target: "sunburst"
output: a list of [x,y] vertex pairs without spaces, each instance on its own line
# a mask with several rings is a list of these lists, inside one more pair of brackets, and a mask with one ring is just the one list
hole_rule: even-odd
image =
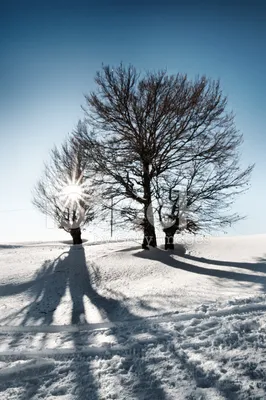
[[81,183],[80,180],[73,180],[67,179],[67,181],[66,182],[62,182],[61,189],[59,192],[59,197],[61,200],[64,209],[68,207],[73,208],[71,207],[76,207],[80,208],[81,204],[85,204],[89,200],[90,196],[88,193],[88,189],[87,184],[86,182]]
[[82,199],[83,191],[82,186],[75,183],[71,183],[71,184],[65,186],[62,190],[62,196],[64,196],[70,200],[72,201],[76,201]]
[[83,219],[85,211],[88,207],[88,203],[91,195],[89,192],[87,179],[84,176],[84,171],[79,171],[76,165],[72,171],[71,176],[66,176],[59,182],[58,189],[58,196],[60,204],[61,202],[60,208],[63,212],[66,211],[75,213],[75,217],[78,221],[80,216]]

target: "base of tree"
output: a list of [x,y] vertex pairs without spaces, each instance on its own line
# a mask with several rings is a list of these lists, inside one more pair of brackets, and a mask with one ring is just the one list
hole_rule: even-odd
[[165,250],[174,250],[174,248],[175,248],[173,243],[169,244],[170,243],[165,242]]
[[73,245],[77,245],[82,244],[81,233],[81,232],[80,228],[74,228],[76,229],[71,229],[70,233],[72,237],[73,241]]
[[143,240],[142,247],[143,249],[147,249],[148,251],[149,247],[150,246],[155,248],[156,246],[157,248],[157,242],[156,237],[155,235],[149,236],[151,235],[145,235]]
[[165,250],[174,250],[175,246],[174,248],[174,236],[175,232],[171,230],[167,231],[165,229]]
[[144,244],[142,244],[142,249],[145,250],[149,250],[149,247]]

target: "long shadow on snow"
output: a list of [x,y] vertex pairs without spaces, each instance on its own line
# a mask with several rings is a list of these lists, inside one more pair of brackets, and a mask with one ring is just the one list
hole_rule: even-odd
[[[30,306],[23,320],[22,324],[36,323],[51,324],[56,310],[68,286],[72,301],[71,319],[73,324],[86,322],[84,298],[88,297],[90,301],[99,311],[104,319],[115,322],[120,314],[125,321],[136,318],[121,301],[99,294],[93,285],[93,278],[95,274],[93,263],[87,266],[83,247],[72,247],[65,258],[62,258],[63,254],[53,262],[46,262],[36,275],[35,280],[20,288],[21,291],[29,289],[34,301]],[[78,400],[95,400],[99,399],[98,389],[99,385],[91,372],[91,363],[88,358],[82,359],[78,352],[83,346],[87,346],[89,337],[88,332],[81,335],[72,333],[71,338],[77,353],[73,355],[71,371],[74,371],[75,377],[71,383],[75,390],[72,394]],[[128,394],[137,399],[154,400],[164,400],[166,396],[161,384],[149,370],[149,366],[143,357],[136,361],[125,357],[122,367],[126,371],[135,367],[134,380],[135,384],[132,388],[133,392]],[[199,267],[175,260],[170,253],[156,249],[149,252],[139,252],[136,256],[160,261],[169,266],[207,275],[238,280],[241,274]],[[209,376],[205,377],[204,371],[199,371],[197,367],[168,346],[168,352],[175,356],[176,360],[193,376],[198,387],[215,387],[218,378],[214,376],[210,381]],[[118,343],[122,344],[123,339],[118,329],[114,329],[110,331],[116,338]],[[144,331],[149,331],[150,326],[144,318],[141,322]],[[21,400],[29,399],[29,383],[24,394]],[[58,378],[51,373],[47,378],[51,384]],[[244,274],[243,280],[255,280],[252,275]],[[39,386],[35,385],[34,390],[30,392],[31,397],[38,392]],[[179,254],[184,256],[184,250],[180,247]],[[231,398],[228,392],[224,391],[227,399]],[[18,340],[17,336],[13,340],[13,346]],[[125,329],[124,336],[130,335]],[[237,399],[237,392],[232,398]],[[153,387],[148,387],[152,381]],[[10,294],[14,291],[10,290]]]
[[[69,287],[73,305],[72,314],[72,324],[78,323],[84,319],[85,312],[84,307],[84,296],[87,296],[92,304],[97,308],[104,320],[113,321],[123,318],[123,320],[131,320],[136,318],[121,301],[113,298],[103,296],[96,291],[92,284],[92,278],[95,274],[93,264],[87,265],[85,255],[84,249],[82,246],[79,251],[70,251],[69,255],[71,268],[69,275]],[[165,400],[165,394],[160,383],[149,371],[149,370],[144,358],[138,363],[135,377],[134,394],[138,399],[152,400]],[[119,345],[122,337],[119,334],[119,330],[113,329],[112,333],[116,338]],[[132,367],[131,363],[126,360],[124,366],[126,369]],[[85,382],[81,381],[79,385],[80,388],[84,387]],[[80,400],[84,398],[84,393],[80,393]],[[86,376],[81,372],[80,377],[84,377],[86,382]],[[150,388],[149,385],[152,381],[154,387]],[[122,389],[126,390],[126,387]]]
[[[160,250],[161,249],[153,249],[150,251],[142,251],[136,254],[137,257],[141,257],[163,262],[165,264],[172,267],[189,271],[190,272],[225,279],[232,279],[238,281],[257,283],[262,284],[266,289],[266,278],[264,277],[245,273],[200,267],[187,262],[186,260],[197,261],[204,261],[185,254],[185,246],[179,245],[173,253]],[[169,347],[169,353],[175,356],[177,362],[179,362],[192,376],[198,388],[214,388],[228,399],[240,399],[242,395],[237,393],[239,388],[233,382],[229,385],[229,389],[224,387],[219,380],[219,375],[214,372],[211,374],[207,373],[199,366],[188,358],[185,352],[180,353]],[[112,312],[116,309],[120,309],[123,317],[129,319],[133,316],[129,311],[116,300],[111,300],[112,307],[110,309],[110,300],[98,295],[91,286],[89,290],[90,294],[89,297],[94,304],[106,313],[107,318],[112,321],[115,314],[118,314]],[[138,393],[142,399],[143,394],[142,390],[151,379],[147,373],[147,367],[144,363],[139,371],[138,375],[140,387]],[[259,269],[264,263],[241,263],[221,262],[220,266],[228,266],[240,268],[240,264],[244,268],[256,271],[260,271],[264,272],[263,268]],[[165,395],[162,390],[158,391],[158,386],[156,392],[152,388],[150,392],[145,394],[145,400],[150,398],[155,399],[164,399]],[[173,254],[183,258],[184,261],[177,260],[172,257]],[[143,327],[148,331],[150,326],[143,320]],[[136,250],[138,247],[133,248],[121,250],[122,251]],[[213,260],[209,260],[210,265]]]
[[[81,280],[74,278],[72,284],[70,278],[70,286],[72,294],[73,310],[72,318],[74,317],[73,322],[79,319],[84,312],[84,306],[79,296],[81,292],[88,296],[90,300],[98,309],[101,313],[103,318],[107,318],[110,321],[116,321],[118,315],[122,316],[124,320],[131,320],[133,316],[124,304],[117,300],[108,298],[99,294],[92,286],[90,274],[92,266],[87,267],[85,257],[84,250],[78,254],[80,257],[77,269],[74,270]],[[237,388],[231,393],[233,385],[231,384],[230,389],[223,388],[220,384],[219,379],[219,375],[214,373],[210,374],[206,372],[194,362],[189,360],[184,351],[180,353],[173,348],[170,343],[167,343],[167,350],[169,357],[174,356],[178,364],[187,371],[198,388],[212,388],[229,399],[238,399]],[[161,386],[161,384],[149,371],[149,366],[143,357],[140,362],[136,361],[134,366],[137,373],[135,376],[136,382],[133,395],[137,395],[139,399],[152,400],[163,400],[167,398],[166,394]],[[139,252],[135,255],[158,260],[158,254],[164,253],[166,258],[164,260],[167,265],[177,267],[176,260],[170,261],[171,257],[169,253],[155,249],[151,251],[142,251],[140,256]],[[177,246],[175,253],[183,257],[186,249],[182,246]],[[194,269],[184,263],[183,267],[190,270],[195,273],[199,273],[203,272],[204,268]],[[141,325],[147,333],[150,329],[150,324],[142,318]],[[124,365],[125,369],[132,367],[133,361],[129,358]],[[148,386],[152,381],[154,385],[151,389]],[[119,343],[119,337],[117,334],[117,340]],[[177,264],[179,269],[180,263]],[[163,334],[162,330],[159,335]],[[78,292],[75,291],[79,287]],[[115,330],[111,333],[115,334]],[[159,257],[160,261],[163,260]]]
[[12,249],[24,247],[20,245],[6,244],[0,244],[0,250],[5,249]]
[[[266,277],[249,274],[197,266],[186,261],[188,260],[200,262],[205,262],[209,264],[214,264],[217,260],[208,260],[191,256],[185,254],[186,250],[183,245],[177,245],[175,251],[165,251],[159,248],[153,249],[149,251],[141,251],[134,254],[134,256],[151,260],[158,261],[170,267],[187,271],[193,273],[225,279],[232,279],[238,281],[257,283],[259,283],[263,286],[263,290],[266,291]],[[212,371],[204,371],[200,364],[189,358],[186,352],[182,348],[181,352],[173,347],[169,350],[181,364],[193,377],[198,388],[212,388],[225,397],[223,398],[232,400],[243,399],[243,393],[238,392],[241,388],[240,383],[228,380],[226,387],[220,379],[221,375],[214,370]],[[263,268],[263,263],[264,259],[259,259],[259,263],[237,263],[217,261],[217,265],[222,266],[242,268],[250,269],[256,271],[266,272]],[[178,260],[172,256],[177,255],[180,259]],[[135,249],[130,247],[129,251]],[[203,394],[202,398],[205,398]]]
[[[53,323],[54,315],[66,291],[67,287],[69,287],[73,304],[72,313],[72,323],[78,322],[78,318],[84,311],[83,298],[85,285],[84,278],[79,275],[81,271],[80,267],[82,264],[78,255],[84,252],[83,247],[81,250],[71,247],[69,251],[63,253],[53,261],[47,260],[38,271],[33,280],[21,285],[14,285],[15,289],[9,284],[5,291],[2,287],[2,292],[11,294],[18,291],[18,286],[20,286],[20,291],[27,290],[32,297],[32,301],[27,310],[20,325],[49,325]],[[71,369],[74,371],[75,377],[73,384],[75,388],[73,395],[77,400],[87,399],[94,400],[98,400],[97,386],[91,373],[88,362],[81,360],[79,356],[74,354]],[[38,392],[40,383],[34,385],[26,384],[24,393],[19,400],[27,400]],[[87,342],[82,342],[78,336],[73,333],[72,338],[73,345],[75,350],[87,344]],[[10,343],[10,347],[15,348],[23,339],[23,334],[13,334],[13,339]],[[51,382],[56,382],[57,378],[52,372],[45,378]],[[47,335],[43,335],[42,341],[44,344]],[[13,385],[18,385],[14,381]]]
[[[68,286],[72,302],[71,323],[76,324],[87,323],[85,315],[85,296],[97,308],[104,320],[116,321],[121,317],[125,320],[131,320],[136,318],[120,300],[100,295],[93,286],[93,280],[97,272],[93,264],[87,265],[83,246],[72,246],[68,252],[62,253],[54,262],[46,261],[37,273],[33,280],[21,285],[8,286],[1,291],[7,295],[28,290],[33,299],[20,325],[42,324],[47,326],[53,323],[54,315]],[[91,372],[91,363],[86,357],[82,359],[78,351],[88,345],[89,333],[72,334],[71,338],[76,352],[73,357],[71,370],[75,371],[75,381],[72,386],[76,388],[72,395],[78,400],[95,400],[99,399],[98,390],[98,385]],[[166,398],[160,383],[151,373],[144,357],[135,367],[134,384],[133,390],[135,398],[149,400],[162,400]],[[131,331],[129,327],[128,333],[121,336],[119,329],[115,329],[111,332],[116,338],[119,345],[125,339],[125,335],[130,335]],[[15,333],[9,347],[16,347],[24,335]],[[129,360],[125,360],[124,367],[127,371],[130,367],[133,372],[130,356]],[[27,400],[29,392],[25,385],[25,392],[21,400]],[[39,386],[35,385],[32,395],[38,392]],[[51,373],[48,378],[56,381]],[[142,326],[146,326],[145,319]],[[13,385],[18,384],[14,381]],[[42,340],[45,341],[45,335]]]
[[65,293],[67,281],[67,271],[65,267],[65,263],[61,256],[68,254],[68,252],[64,252],[58,257],[54,261],[48,260],[43,263],[42,267],[38,270],[33,279],[27,281],[19,284],[8,284],[0,285],[0,297],[6,297],[16,295],[21,293],[27,291],[32,299],[31,303],[11,315],[0,320],[1,323],[8,320],[13,316],[15,319],[22,311],[26,311],[21,323],[21,325],[25,325],[29,323],[33,323],[37,321],[43,324],[51,324],[53,319],[53,314],[61,300],[61,298]]
[[[216,278],[234,280],[240,282],[250,282],[256,284],[260,284],[263,292],[266,292],[266,276],[255,275],[242,272],[229,271],[221,269],[211,268],[204,266],[193,265],[193,261],[209,264],[215,264],[219,266],[223,266],[248,269],[259,272],[266,272],[266,264],[260,262],[256,263],[241,263],[212,260],[191,256],[185,254],[185,246],[179,245],[174,251],[167,251],[156,248],[149,251],[141,251],[133,255],[137,257],[149,259],[160,262],[170,267],[201,275],[204,275]],[[173,257],[175,255],[179,256],[178,260]]]
[[207,259],[202,257],[198,257],[189,255],[185,255],[184,257],[189,260],[200,262],[207,264],[236,268],[243,269],[247,269],[251,270],[255,272],[261,272],[266,273],[266,258],[259,258],[258,257],[257,262],[252,263],[246,262],[238,262],[219,260],[211,259]]

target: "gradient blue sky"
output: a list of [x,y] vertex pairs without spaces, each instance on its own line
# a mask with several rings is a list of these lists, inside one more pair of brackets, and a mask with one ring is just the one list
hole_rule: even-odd
[[237,127],[243,132],[245,140],[242,159],[244,164],[256,162],[251,190],[236,203],[235,209],[248,215],[247,219],[229,230],[229,234],[248,234],[265,233],[266,219],[265,209],[266,191],[265,179],[266,167],[265,155],[266,151],[265,136],[266,114],[266,4],[264,0],[236,1],[163,1],[159,2],[139,1],[130,2],[110,1],[7,1],[1,1],[0,16],[0,178],[0,241],[48,239],[58,233],[46,228],[45,218],[34,211],[30,201],[32,188],[40,174],[49,150],[54,144],[58,144],[74,127],[78,119],[84,117],[80,105],[85,103],[83,93],[88,93],[94,86],[93,78],[102,63],[114,65],[131,63],[139,68],[154,70],[167,67],[169,73],[186,72],[192,78],[197,74],[204,74],[215,79],[220,78],[223,91],[229,98],[229,106],[235,112]]

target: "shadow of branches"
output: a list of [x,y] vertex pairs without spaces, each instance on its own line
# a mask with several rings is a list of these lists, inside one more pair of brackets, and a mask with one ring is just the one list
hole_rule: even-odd
[[[228,270],[219,268],[219,267],[225,267],[243,269],[248,269],[255,272],[261,272],[266,274],[266,265],[264,260],[259,259],[259,262],[250,263],[244,262],[236,262],[213,260],[185,254],[185,246],[179,245],[174,251],[166,251],[159,248],[153,249],[149,251],[141,251],[134,254],[137,257],[158,261],[170,267],[186,271],[191,273],[208,276],[214,278],[232,280],[239,282],[245,282],[253,284],[260,284],[262,292],[266,293],[266,276],[237,271]],[[211,268],[207,265],[217,266],[218,268]]]
[[[203,388],[209,387],[213,388],[226,398],[239,399],[236,390],[232,395],[225,389],[219,386],[219,375],[208,375],[198,366],[191,361],[184,351],[177,350],[172,346],[169,332],[165,326],[157,324],[156,329],[148,319],[137,317],[139,323],[127,325],[127,321],[133,320],[137,318],[129,309],[122,294],[118,300],[116,291],[108,291],[109,295],[104,294],[98,289],[101,277],[97,266],[92,262],[87,263],[83,246],[77,246],[62,254],[54,261],[46,261],[38,271],[33,280],[17,285],[10,284],[0,287],[0,295],[7,296],[26,290],[30,295],[32,300],[24,315],[21,325],[50,325],[54,323],[54,317],[62,299],[68,289],[71,300],[70,320],[72,325],[80,325],[80,332],[68,334],[73,346],[73,352],[70,369],[73,373],[71,380],[72,394],[75,400],[98,400],[107,398],[149,400],[163,400],[169,398],[162,380],[167,379],[168,372],[167,368],[160,376],[156,368],[165,369],[165,359],[174,359],[181,377],[177,377],[181,385],[183,373],[189,375],[194,387]],[[120,367],[124,372],[124,379],[120,381],[123,391],[112,397],[103,397],[101,387],[106,377],[98,376],[93,367],[93,360],[82,354],[82,349],[88,348],[90,333],[82,330],[82,325],[87,323],[86,298],[98,310],[103,321],[117,322],[119,320],[124,322],[123,328],[116,326],[109,328],[109,335],[113,336],[115,344],[123,346],[134,342],[139,334],[150,333],[153,337],[160,351],[154,352],[153,348],[144,345],[137,356],[131,353],[108,352],[100,356],[104,359],[111,359],[116,354],[122,354]],[[218,278],[260,283],[265,286],[265,278],[256,275],[194,265],[193,261],[199,263],[203,260],[185,254],[184,248],[180,247],[174,252],[165,251],[158,249],[137,252],[135,256],[158,261],[171,267],[188,271],[192,273],[206,275]],[[25,386],[25,391],[20,400],[25,400],[37,394],[41,383],[39,383],[29,392],[29,384]],[[13,336],[10,346],[15,347],[24,334],[18,334]],[[51,373],[47,378],[50,385],[57,380],[57,376]],[[245,264],[245,270],[248,266],[255,271],[256,265],[249,265]],[[209,260],[206,264],[215,264],[214,260]],[[113,363],[118,363],[115,357]],[[191,386],[191,393],[195,390]]]
[[[104,321],[131,320],[137,318],[129,310],[122,300],[100,294],[96,289],[100,276],[96,265],[92,263],[87,263],[83,246],[72,246],[68,252],[64,252],[54,261],[46,261],[38,271],[32,280],[20,285],[10,285],[1,288],[2,295],[7,296],[27,290],[32,300],[23,317],[21,325],[50,325],[54,323],[54,315],[68,288],[71,299],[71,324],[80,326],[81,330],[83,323],[87,324],[85,305],[86,297],[92,305],[96,307]],[[71,364],[71,370],[75,372],[75,380],[73,384],[73,396],[78,400],[96,400],[102,398],[99,394],[99,384],[92,371],[91,360],[87,357],[80,356],[80,350],[88,345],[89,331],[81,334],[70,334],[73,344],[74,352]],[[134,386],[132,395],[137,399],[164,400],[165,394],[160,382],[153,376],[144,358],[133,369],[130,356],[125,362],[125,368],[131,368],[131,372],[134,376]],[[11,348],[17,347],[23,338],[23,333],[16,333],[9,344]],[[115,328],[111,330],[117,344],[125,341],[125,333],[121,337],[119,330]],[[20,400],[26,400],[30,393],[25,386],[25,393]],[[40,386],[35,385],[33,396],[38,392]],[[138,318],[140,324],[146,325],[146,321]],[[132,333],[132,328],[127,332],[128,338]]]

